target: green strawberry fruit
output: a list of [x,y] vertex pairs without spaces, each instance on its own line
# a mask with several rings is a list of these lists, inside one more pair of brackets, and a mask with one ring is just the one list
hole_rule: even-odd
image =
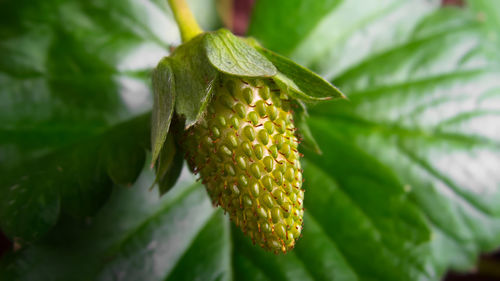
[[291,108],[291,101],[285,91],[279,89],[272,79],[260,78],[238,78],[224,76],[214,90],[213,98],[200,122],[185,132],[182,142],[188,163],[193,172],[200,174],[214,205],[220,206],[229,214],[232,221],[257,244],[267,250],[284,253],[293,248],[302,231],[304,190],[302,190],[302,172],[297,149],[298,145]]
[[[186,6],[179,7],[180,28],[184,43],[174,49],[170,56],[163,58],[153,72],[154,105],[152,115],[152,165],[157,164],[157,180],[162,195],[172,187],[182,167],[178,155],[184,155],[193,173],[199,174],[215,206],[220,206],[229,214],[231,219],[256,244],[269,251],[285,253],[293,248],[302,231],[304,209],[303,204],[302,175],[296,133],[300,134],[303,147],[316,152],[320,151],[307,125],[307,111],[304,102],[317,102],[345,98],[339,90],[316,74],[286,58],[262,47],[254,39],[237,37],[225,29],[205,33],[198,28],[193,28],[194,19],[184,20]],[[174,7],[184,1],[172,1]],[[178,141],[180,145],[174,145],[173,139]]]

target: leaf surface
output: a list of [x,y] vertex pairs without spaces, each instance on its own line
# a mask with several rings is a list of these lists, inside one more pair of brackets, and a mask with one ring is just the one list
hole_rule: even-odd
[[468,18],[462,11],[445,10],[428,17],[414,33],[414,38],[403,45],[395,47],[372,57],[361,64],[356,65],[335,79],[350,95],[350,103],[327,106],[321,106],[311,111],[313,132],[323,129],[322,121],[332,128],[331,132],[343,132],[341,140],[355,143],[357,147],[393,171],[413,202],[426,217],[433,231],[428,262],[439,276],[448,267],[467,270],[473,266],[478,253],[495,249],[500,244],[498,203],[500,199],[500,180],[494,171],[500,166],[499,132],[496,125],[500,121],[499,83],[494,77],[498,75],[498,59],[491,57],[487,41],[473,17]]
[[[95,213],[107,199],[114,184],[129,185],[135,181],[144,165],[146,150],[150,145],[150,110],[152,105],[151,82],[151,70],[169,51],[169,46],[179,44],[179,33],[165,1],[61,1],[49,0],[45,1],[3,1],[0,5],[0,97],[0,213],[0,227],[11,238],[18,238],[21,244],[39,239],[52,228],[62,214],[81,218]],[[202,24],[206,27],[216,25],[212,6],[206,1],[197,1],[203,15]]]
[[246,77],[268,77],[276,75],[276,68],[271,62],[249,45],[242,39],[234,35],[228,29],[220,29],[220,30],[206,34],[204,41],[204,45],[207,56],[211,64],[221,72],[231,75]]
[[[303,40],[295,40],[294,48],[278,49],[334,82],[351,100],[318,105],[309,109],[309,126],[323,152],[321,156],[306,154],[305,179],[320,178],[310,186],[325,189],[330,179],[362,209],[381,237],[391,237],[377,222],[377,211],[369,206],[390,206],[393,199],[387,199],[400,193],[402,205],[412,209],[416,217],[422,217],[431,232],[429,241],[412,239],[418,231],[417,227],[405,238],[395,239],[387,249],[368,250],[377,256],[377,267],[382,267],[387,271],[381,272],[371,264],[371,259],[359,256],[354,244],[365,248],[384,245],[383,240],[367,243],[368,233],[355,238],[341,235],[345,230],[340,224],[331,234],[348,263],[360,279],[398,280],[397,274],[409,280],[422,279],[439,279],[448,267],[464,270],[472,268],[479,253],[497,248],[500,244],[499,212],[500,179],[494,171],[500,167],[500,132],[497,125],[500,121],[500,104],[498,76],[499,67],[498,46],[489,28],[495,21],[486,21],[470,10],[444,9],[434,12],[435,3],[418,1],[383,1],[373,8],[368,2],[361,5],[356,1],[339,1],[335,9],[312,28]],[[267,37],[265,28],[281,20],[279,13],[277,17],[270,19],[255,17],[250,33],[258,39]],[[254,13],[259,14],[259,6],[268,9],[281,3],[261,1]],[[374,178],[394,178],[394,184],[385,183],[369,184]],[[394,226],[416,224],[403,222],[408,218],[388,220]],[[333,220],[353,213],[344,208],[335,213]],[[317,200],[308,210],[313,214],[322,212]],[[397,243],[415,245],[404,251],[398,251]],[[362,232],[361,223],[350,226],[357,235]],[[371,170],[381,168],[377,175],[369,176]],[[311,198],[313,191],[306,193],[306,205]],[[386,191],[385,200],[375,195]],[[394,190],[388,192],[387,187],[392,185]],[[335,196],[328,206],[334,206]],[[357,5],[356,13],[349,13]],[[331,32],[333,25],[338,32]]]

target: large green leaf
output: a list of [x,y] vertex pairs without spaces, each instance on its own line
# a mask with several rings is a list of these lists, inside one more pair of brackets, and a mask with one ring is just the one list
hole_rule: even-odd
[[[160,199],[146,188],[154,181],[150,171],[145,171],[132,189],[114,189],[109,202],[93,217],[83,222],[64,219],[43,240],[5,257],[0,265],[0,279],[27,280],[318,280],[438,280],[447,268],[466,269],[472,267],[479,252],[491,250],[500,244],[500,179],[497,171],[500,165],[500,92],[498,47],[491,43],[482,22],[468,10],[437,10],[437,2],[391,0],[374,2],[358,0],[334,1],[316,1],[311,5],[300,6],[298,0],[259,1],[254,12],[253,35],[262,39],[265,46],[297,59],[333,82],[349,97],[350,101],[330,102],[310,108],[309,126],[322,151],[323,155],[307,154],[303,161],[305,184],[305,228],[296,248],[286,255],[270,254],[255,246],[217,209],[213,208],[203,189],[185,169],[177,185]],[[290,36],[269,36],[281,23],[282,33]],[[291,23],[285,16],[296,16]]]
[[[498,57],[490,47],[486,38],[480,31],[481,26],[472,14],[469,18],[460,11],[451,10],[432,15],[414,31],[414,38],[403,46],[397,46],[352,68],[335,80],[350,88],[352,105],[344,106],[331,116],[331,124],[338,124],[339,129],[348,125],[350,132],[356,132],[356,137],[346,135],[371,155],[392,169],[409,189],[413,200],[425,214],[434,229],[434,238],[432,242],[434,264],[440,272],[449,265],[459,269],[470,268],[479,252],[492,250],[500,245],[500,179],[496,172],[500,166],[500,132],[497,127],[500,120],[500,84],[497,78],[500,73]],[[317,118],[326,118],[325,108],[315,111]],[[380,68],[382,62],[391,64],[391,68]],[[382,110],[377,104],[391,104]],[[369,85],[361,81],[367,77],[370,81]],[[353,121],[348,123],[335,121],[339,119]],[[416,59],[399,59],[411,55]],[[332,112],[332,106],[327,111]]]
[[281,53],[287,53],[304,40],[311,30],[323,20],[343,2],[339,0],[306,1],[296,0],[288,1],[258,1],[255,5],[249,30],[250,35],[256,36],[261,42],[266,47]]
[[[162,57],[168,54],[170,46],[179,44],[179,33],[165,1],[156,0],[146,1],[47,1],[3,1],[0,5],[0,106],[0,194],[0,227],[12,238],[29,241],[38,239],[55,224],[61,212],[80,217],[91,214],[106,201],[113,183],[129,185],[133,183],[144,165],[146,148],[149,141],[149,117],[142,115],[151,109],[150,71]],[[206,28],[215,25],[213,4],[208,1],[193,1],[204,16],[202,23]]]
[[[334,82],[349,97],[350,101],[320,105],[310,110],[310,127],[325,155],[306,155],[305,179],[320,178],[312,186],[326,188],[330,180],[365,212],[365,218],[375,222],[373,229],[382,237],[393,239],[384,229],[377,225],[377,211],[388,203],[374,195],[385,190],[373,184],[373,178],[368,172],[379,167],[384,170],[377,173],[377,178],[395,178],[394,190],[385,195],[406,192],[411,201],[403,204],[423,215],[432,232],[430,242],[401,252],[397,246],[387,247],[393,252],[388,254],[381,250],[369,250],[371,257],[361,256],[351,244],[373,247],[376,242],[367,242],[368,235],[364,235],[356,242],[352,242],[352,236],[343,236],[342,232],[350,232],[340,227],[330,233],[344,257],[361,279],[394,280],[403,279],[408,280],[438,278],[447,268],[470,269],[479,253],[500,247],[500,179],[496,172],[500,167],[500,83],[496,77],[500,74],[498,48],[493,42],[496,38],[491,31],[484,32],[485,20],[480,14],[453,9],[431,12],[437,4],[426,1],[386,1],[361,4],[357,1],[339,1],[338,6],[307,31],[308,37],[282,39],[294,41],[293,48],[283,48],[276,41],[276,49],[307,65]],[[280,5],[280,1],[270,2],[263,1],[258,3],[251,32],[255,37],[265,39],[272,23],[287,23],[279,15],[271,19],[258,17],[260,9],[270,10]],[[347,217],[353,212],[345,208],[331,211],[337,218]],[[380,263],[372,264],[373,258],[381,263],[386,259],[385,272],[379,272]],[[309,213],[320,213],[321,209],[315,201]],[[394,226],[406,220],[392,220]],[[329,202],[329,206],[335,205],[336,197]],[[311,196],[309,191],[306,195],[306,205]],[[490,11],[489,25],[495,12]],[[390,278],[395,272],[401,277]],[[354,230],[361,223],[353,223]],[[481,1],[493,6],[492,1]],[[361,201],[360,196],[371,199]]]
[[222,212],[213,208],[201,184],[195,184],[192,176],[186,169],[178,183],[168,194],[160,199],[156,192],[149,192],[148,187],[154,178],[150,171],[145,172],[132,189],[115,189],[108,203],[102,208],[97,216],[83,225],[64,219],[54,230],[52,234],[36,245],[6,258],[0,266],[0,280],[7,280],[167,280],[193,280],[197,278],[205,280],[226,280],[230,275],[230,242],[229,222]]
[[[323,69],[322,77],[331,78],[340,73],[350,66],[358,63],[367,57],[399,44],[404,44],[412,34],[412,30],[419,24],[421,18],[438,7],[441,1],[437,0],[422,1],[416,0],[408,0],[402,1],[388,0],[359,2],[355,0],[328,0],[316,1],[312,4],[298,0],[289,1],[257,1],[248,33],[262,42],[264,46],[283,55],[289,56],[297,62],[314,70]],[[345,89],[339,88],[343,93],[348,94]],[[296,23],[300,17],[300,24]]]
[[8,236],[17,238],[21,244],[40,238],[56,223],[60,213],[76,218],[81,218],[95,212],[106,200],[111,190],[112,182],[117,184],[130,185],[135,181],[145,162],[145,151],[148,146],[149,120],[151,115],[145,114],[118,125],[101,134],[85,138],[80,142],[74,143],[54,150],[40,158],[25,163],[21,166],[7,171],[1,178],[2,184],[0,202],[0,225],[2,229]]

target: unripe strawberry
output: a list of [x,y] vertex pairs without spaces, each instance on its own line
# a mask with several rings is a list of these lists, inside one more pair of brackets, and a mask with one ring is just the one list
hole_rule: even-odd
[[302,230],[304,192],[301,188],[302,184],[302,172],[297,149],[298,141],[295,135],[295,129],[288,95],[277,87],[271,79],[260,78],[251,80],[224,76],[214,90],[213,98],[200,122],[185,132],[183,143],[187,161],[194,172],[200,174],[214,205],[220,206],[229,214],[232,221],[256,243],[265,249],[276,252],[280,251],[285,252],[293,248]]

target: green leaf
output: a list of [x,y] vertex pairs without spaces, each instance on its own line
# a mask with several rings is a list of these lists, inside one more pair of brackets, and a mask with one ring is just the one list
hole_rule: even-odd
[[311,1],[307,4],[300,0],[292,0],[288,1],[257,1],[253,10],[248,33],[252,36],[256,37],[263,45],[270,49],[287,55],[296,45],[307,36],[312,29],[340,5],[342,2],[333,0]]
[[[249,34],[257,39],[267,48],[289,57],[294,61],[309,68],[328,80],[343,72],[347,67],[361,62],[371,55],[384,51],[397,44],[403,44],[413,35],[413,31],[420,22],[422,18],[440,6],[441,0],[420,1],[416,0],[399,1],[395,0],[387,0],[376,2],[368,2],[361,4],[356,0],[339,1],[327,0],[316,1],[310,5],[300,5],[300,0],[286,1],[260,1],[256,3],[249,29]],[[341,88],[343,92],[349,94],[346,89]],[[300,26],[296,24],[300,17]]]
[[[63,220],[52,233],[36,245],[16,253],[4,259],[0,265],[0,279],[22,280],[33,278],[43,280],[107,280],[118,277],[124,280],[192,280],[196,279],[213,280],[228,280],[231,276],[229,221],[222,211],[213,208],[201,184],[193,184],[194,178],[186,169],[178,184],[165,196],[160,199],[156,193],[148,192],[147,187],[153,180],[153,175],[149,172],[145,172],[132,189],[115,189],[109,201],[92,220],[87,221],[84,225],[67,220]],[[59,269],[47,271],[49,267]],[[47,247],[51,249],[50,253],[46,252]],[[23,270],[25,266],[31,270]]]
[[308,149],[316,153],[321,154],[321,150],[319,146],[314,138],[307,122],[309,116],[304,105],[297,101],[298,104],[294,110],[294,122],[297,128],[298,128],[297,135],[300,141],[302,148]]
[[[345,161],[347,153],[331,154],[335,147],[348,143],[352,145],[351,151],[359,150],[396,176],[401,190],[406,190],[412,202],[426,218],[432,230],[432,239],[427,246],[427,252],[414,261],[407,261],[413,268],[425,266],[434,272],[429,276],[438,279],[448,267],[464,270],[472,268],[479,253],[497,248],[500,244],[500,180],[495,171],[500,165],[500,136],[496,127],[500,120],[499,93],[500,85],[495,77],[499,75],[499,57],[492,57],[491,46],[480,25],[468,12],[449,9],[433,14],[420,22],[406,42],[372,55],[361,63],[352,65],[333,80],[349,94],[350,102],[318,106],[310,111],[310,125],[326,157],[320,160],[313,156],[316,165],[329,158],[327,166],[357,169],[362,160]],[[363,268],[353,254],[347,254],[353,265]],[[346,175],[333,173],[333,177],[342,185]],[[409,269],[399,274],[416,280]],[[398,271],[399,265],[385,267],[388,272]],[[377,279],[392,280],[382,274]],[[333,72],[325,67],[320,72]],[[419,250],[415,248],[406,255]]]
[[475,0],[473,1],[469,0],[467,4],[476,12],[477,12],[476,16],[477,16],[479,21],[485,21],[492,25],[497,27],[500,26],[500,8],[497,2],[493,0]]
[[213,87],[217,77],[218,73],[209,63],[204,51],[203,38],[208,34],[201,34],[176,49],[170,58],[175,80],[175,87],[176,97],[175,112],[185,119],[185,128],[187,129],[199,121],[212,97]]
[[[150,147],[150,111],[152,103],[150,85],[151,71],[162,57],[168,55],[169,46],[180,43],[178,32],[165,1],[147,1],[139,3],[133,0],[117,1],[30,1],[3,1],[0,5],[0,96],[0,183],[0,228],[12,239],[16,238],[23,244],[43,237],[58,220],[61,215],[81,218],[94,214],[107,200],[114,184],[130,185],[136,179],[144,164],[145,149]],[[190,1],[202,9],[204,28],[213,28],[216,23],[212,4],[207,1]]]
[[[77,218],[81,218],[94,213],[108,198],[113,182],[119,184],[130,184],[134,182],[144,165],[149,129],[148,122],[151,115],[147,114],[119,125],[108,131],[61,148],[30,162],[24,162],[22,166],[11,169],[2,177],[0,192],[4,195],[0,199],[0,225],[3,231],[10,237],[15,237],[24,242],[29,242],[39,239],[55,225],[61,213]],[[120,163],[119,169],[116,161]]]
[[175,90],[175,78],[168,57],[161,60],[153,72],[152,78],[154,99],[153,103],[151,132],[152,146],[152,163],[155,163],[166,140],[174,110],[176,93]]
[[106,134],[105,139],[104,150],[98,151],[101,155],[106,155],[106,162],[107,172],[109,176],[115,184],[119,184],[127,186],[131,186],[138,177],[143,167],[146,160],[146,152],[149,142],[148,133],[150,128],[147,124],[150,114],[146,114],[116,126]]
[[500,42],[500,6],[497,1],[491,0],[478,0],[470,1],[470,0],[466,3],[476,12],[476,16],[479,21],[485,22],[485,26],[487,30],[489,38],[497,42]]
[[[364,212],[331,181],[324,182],[321,170],[305,166],[314,173],[307,176],[311,182],[308,192],[312,203],[308,207],[303,235],[295,250],[285,255],[275,255],[252,245],[249,237],[244,237],[240,229],[233,226],[222,210],[212,207],[206,192],[200,184],[193,184],[193,177],[186,169],[174,188],[160,199],[145,188],[154,180],[150,172],[145,172],[132,189],[115,189],[109,201],[97,215],[83,226],[71,221],[62,221],[52,233],[37,244],[6,257],[1,264],[0,278],[23,280],[33,278],[59,280],[106,280],[118,275],[125,280],[192,280],[196,279],[213,280],[249,279],[292,280],[336,279],[352,280],[360,276],[345,259],[339,247],[353,247],[352,251],[364,258],[364,247],[373,245],[367,249],[388,252],[388,248],[378,247],[376,243],[348,244],[344,246],[336,243],[332,237],[337,233],[344,237],[367,239],[366,232],[370,240],[383,239],[371,232],[370,223],[364,217]],[[406,232],[419,229],[422,222],[402,204],[404,200],[399,196],[393,196],[386,207],[374,206],[369,208],[380,221],[375,221],[393,235],[385,239],[389,247],[393,246],[392,238],[412,236],[414,240],[425,239],[428,235],[427,231]],[[348,216],[333,216],[324,209],[336,197],[333,212],[353,212]],[[410,224],[395,227],[389,223],[390,219],[405,218]],[[375,191],[359,199],[369,200],[372,195],[385,199],[386,192]],[[381,171],[372,169],[373,160],[365,166],[374,175]],[[47,268],[59,268],[63,270],[48,271]],[[383,273],[384,266],[376,270]],[[386,211],[395,207],[394,213]],[[311,187],[321,185],[321,189]],[[411,249],[411,245],[407,245],[406,250]]]
[[225,29],[221,29],[217,31],[208,33],[204,38],[204,44],[208,59],[212,65],[220,71],[230,75],[246,77],[270,77],[276,75],[276,68],[272,63],[251,46],[247,44],[244,40],[235,36],[229,31]]
[[256,46],[257,50],[272,62],[277,68],[282,75],[277,75],[274,79],[280,84],[291,90],[291,95],[295,98],[310,102],[317,101],[328,100],[338,98],[345,98],[344,94],[334,86],[313,72],[297,64],[291,60],[264,48]]
[[[110,144],[106,150],[110,151],[107,154],[107,173],[114,183],[126,186],[131,186],[138,176],[146,160],[146,148],[137,145],[138,138],[126,136],[127,137],[120,139],[114,137]],[[117,146],[116,142],[124,141],[122,145]],[[109,147],[114,146],[114,149]]]

